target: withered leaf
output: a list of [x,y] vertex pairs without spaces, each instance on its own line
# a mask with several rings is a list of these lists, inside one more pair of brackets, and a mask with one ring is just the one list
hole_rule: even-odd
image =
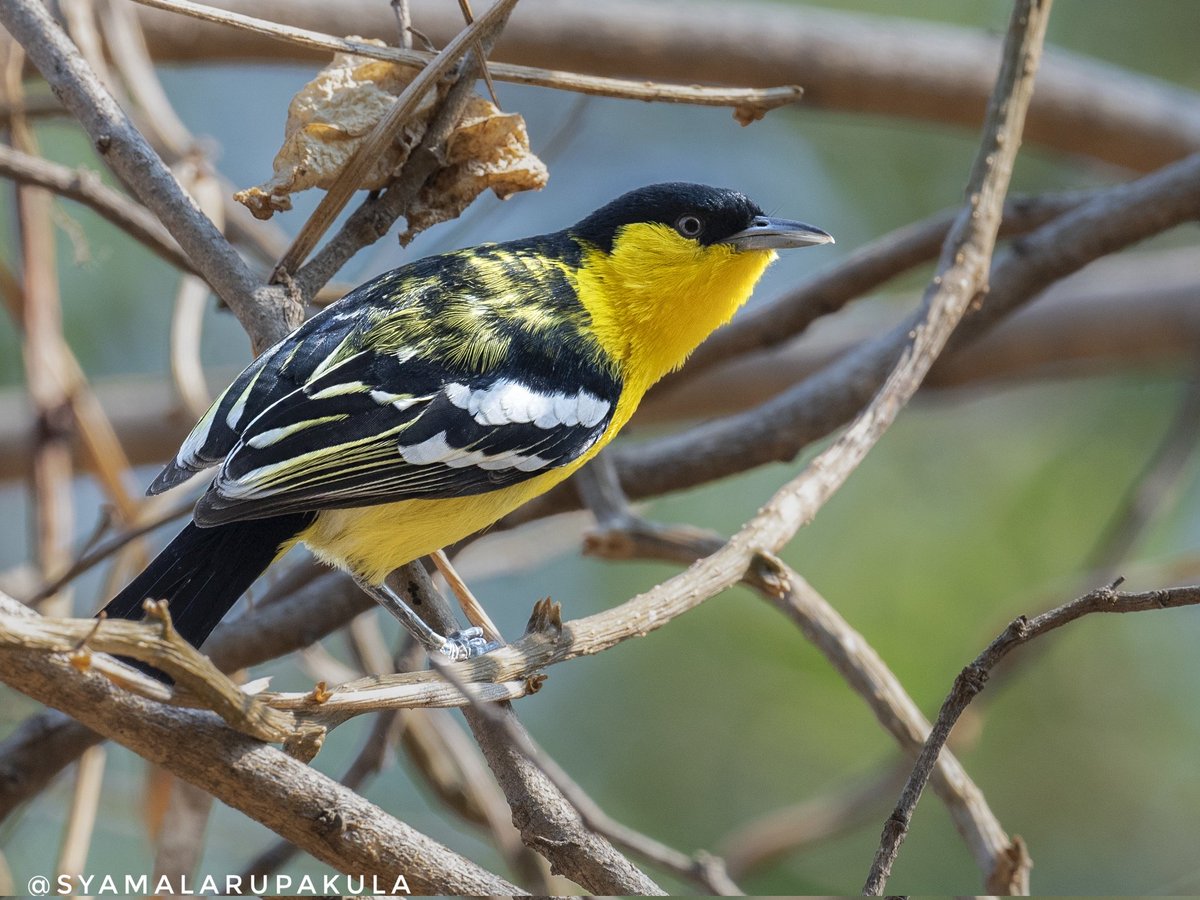
[[[283,145],[275,158],[273,178],[234,196],[260,219],[291,208],[290,195],[312,187],[329,188],[359,146],[418,72],[417,68],[340,52],[290,103]],[[472,99],[446,144],[447,165],[430,179],[409,212],[403,244],[431,225],[456,217],[479,194],[490,187],[501,199],[521,190],[541,189],[549,176],[542,162],[531,152],[523,117],[503,112],[478,95]],[[383,189],[399,171],[423,135],[440,97],[440,91],[428,92],[415,113],[401,129],[389,151],[375,161],[359,188]]]

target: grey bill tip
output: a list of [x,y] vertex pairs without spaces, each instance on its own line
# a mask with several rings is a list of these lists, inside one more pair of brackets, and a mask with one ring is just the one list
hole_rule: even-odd
[[757,216],[749,227],[726,238],[719,242],[731,245],[740,250],[755,250],[784,249],[835,243],[833,236],[821,229],[803,222],[787,219],[763,216]]

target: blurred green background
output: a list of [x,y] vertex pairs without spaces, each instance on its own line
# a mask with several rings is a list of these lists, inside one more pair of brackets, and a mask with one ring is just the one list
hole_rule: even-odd
[[[955,674],[1015,615],[1055,605],[1088,588],[1079,568],[1171,418],[1182,384],[1165,374],[1114,373],[1110,377],[943,392],[914,404],[786,556],[877,649],[928,715],[935,713]],[[517,708],[538,741],[616,818],[683,849],[714,848],[734,828],[778,807],[837,792],[894,764],[899,753],[865,708],[788,621],[739,588],[643,639],[552,669],[545,688]],[[1004,825],[1029,843],[1035,893],[1200,893],[1200,806],[1197,611],[1086,619],[1026,649],[976,707],[960,756]],[[976,135],[938,127],[795,109],[740,129],[726,111],[589,99],[501,84],[504,108],[525,114],[536,151],[554,139],[564,121],[580,117],[551,158],[548,189],[501,204],[490,197],[402,252],[390,238],[362,253],[339,277],[355,281],[429,252],[561,227],[628,187],[659,180],[697,180],[739,187],[774,212],[806,219],[837,234],[837,247],[784,257],[757,294],[764,299],[894,227],[957,203],[974,152]],[[92,377],[164,372],[173,272],[77,206],[61,207],[87,239],[85,260],[63,232],[60,249],[67,336]],[[267,177],[289,98],[312,74],[309,68],[254,68],[249,91],[245,69],[167,69],[162,77],[185,122],[210,140],[222,171],[244,187]],[[1200,90],[1200,5],[1182,0],[1056,0],[1048,40],[1059,46]],[[533,600],[550,593],[572,618],[609,607],[677,571],[669,565],[598,563],[572,550],[528,570],[473,583],[506,634],[519,634]],[[743,880],[756,893],[856,893],[895,796],[886,795],[863,825]],[[146,765],[123,749],[110,746],[102,814],[87,868],[94,873],[149,872],[153,857],[140,815]],[[935,796],[922,801],[889,887],[894,893],[970,893],[981,877]],[[798,465],[773,467],[653,503],[647,516],[732,531],[793,471]],[[54,867],[72,780],[62,779],[0,827],[0,841],[17,883]],[[364,791],[375,803],[485,865],[499,866],[495,852],[436,808],[401,765],[388,769]],[[1200,527],[1195,466],[1189,466],[1180,490],[1141,545],[1131,588],[1161,586],[1166,563],[1192,553]],[[1004,30],[1010,5],[1000,0],[925,2],[862,0],[825,6]],[[201,873],[236,872],[274,836],[240,814],[218,805],[209,827]],[[1128,174],[1026,146],[1012,188],[1025,192],[1111,183]],[[26,503],[18,486],[5,485],[0,565],[13,566],[28,558]],[[205,357],[214,366],[248,363],[248,344],[232,317],[212,311],[206,326]],[[368,724],[360,720],[336,730],[313,765],[337,776],[356,751]],[[69,164],[90,163],[87,142],[65,124],[38,129],[46,155]],[[0,380],[21,383],[19,344],[10,326],[0,328]],[[0,696],[0,732],[5,733],[37,706],[10,691]],[[82,483],[78,492],[80,538],[92,531],[97,493]],[[270,664],[277,686],[302,686],[306,678],[291,664]],[[12,210],[0,215],[0,247],[14,248]],[[313,201],[305,197],[281,224],[295,231]],[[98,606],[94,580],[78,591],[81,612]],[[284,870],[298,875],[326,871],[303,857]],[[910,294],[870,302],[909,303]]]

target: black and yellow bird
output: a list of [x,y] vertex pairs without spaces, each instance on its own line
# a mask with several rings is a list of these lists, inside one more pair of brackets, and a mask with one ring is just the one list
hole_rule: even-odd
[[195,506],[193,521],[104,610],[111,617],[139,618],[144,598],[167,599],[177,631],[197,647],[263,570],[298,541],[319,558],[346,571],[408,626],[427,648],[460,659],[487,649],[476,628],[447,637],[432,631],[383,581],[392,570],[485,527],[566,478],[603,448],[628,421],[648,388],[682,363],[700,342],[734,315],[779,249],[833,242],[826,232],[801,222],[769,217],[742,193],[693,184],[668,182],[631,191],[563,231],[429,257],[379,276],[325,309],[258,357],[213,404],[148,491],[157,494],[214,465],[217,475]]

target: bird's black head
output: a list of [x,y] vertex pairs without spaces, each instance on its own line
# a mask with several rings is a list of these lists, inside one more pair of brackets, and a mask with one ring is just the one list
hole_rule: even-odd
[[778,249],[831,242],[832,238],[821,230],[796,221],[767,217],[756,203],[736,191],[683,182],[647,186],[624,195],[554,237],[580,248],[571,279],[579,301],[589,314],[592,333],[607,357],[619,363],[626,383],[642,390],[683,363],[689,353],[715,329],[728,320],[747,299]]
[[617,237],[625,226],[637,224],[659,224],[675,230],[680,236],[701,246],[725,243],[740,249],[767,249],[829,242],[833,239],[821,230],[794,221],[768,218],[759,206],[742,193],[733,190],[683,182],[669,182],[639,188],[623,195],[593,213],[568,230],[570,234],[605,252],[611,253]]
[[572,234],[607,252],[611,252],[616,235],[623,226],[641,223],[664,224],[675,229],[682,236],[707,246],[749,227],[756,216],[763,216],[763,211],[744,194],[731,190],[684,182],[669,182],[642,187],[626,193],[597,210],[570,229]]

